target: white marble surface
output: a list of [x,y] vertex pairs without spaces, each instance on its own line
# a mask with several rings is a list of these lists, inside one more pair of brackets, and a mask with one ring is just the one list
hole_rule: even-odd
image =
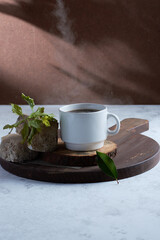
[[[0,167],[0,239],[5,240],[48,240],[52,239],[59,240],[67,239],[72,240],[133,240],[160,240],[160,163],[155,168],[143,174],[127,179],[121,180],[119,185],[114,182],[87,184],[58,184],[34,181],[17,177],[7,172]],[[109,110],[117,114],[121,119],[132,117],[143,118],[150,120],[150,130],[144,134],[151,137],[160,143],[160,106],[109,106]],[[7,123],[13,123],[16,119],[9,106],[0,106],[0,137],[8,133],[1,128]],[[58,116],[57,106],[46,106],[47,111],[55,113]],[[27,113],[29,107],[25,107]]]

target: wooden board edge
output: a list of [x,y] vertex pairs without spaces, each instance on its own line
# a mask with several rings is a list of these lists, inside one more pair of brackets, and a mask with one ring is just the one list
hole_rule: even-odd
[[[80,172],[76,171],[68,172],[58,172],[54,174],[50,174],[42,176],[43,175],[40,176],[38,170],[34,177],[32,175],[32,169],[34,172],[34,167],[30,166],[28,170],[31,170],[30,175],[26,170],[26,168],[22,169],[22,164],[21,167],[21,173],[17,174],[17,169],[19,164],[15,164],[10,162],[8,162],[0,158],[0,163],[3,169],[4,169],[12,174],[13,174],[20,177],[39,181],[51,182],[56,183],[72,183],[76,184],[85,183],[91,183],[102,182],[113,181],[113,179],[104,174],[98,166],[86,167],[83,168],[82,172],[80,168]],[[118,169],[118,180],[123,179],[135,176],[147,171],[148,171],[157,165],[160,159],[160,149],[158,152],[146,161],[139,164],[143,164],[143,169],[139,169],[139,165],[132,166],[124,169]],[[92,168],[93,172],[88,172],[86,168]],[[150,164],[151,162],[152,160],[152,164]]]

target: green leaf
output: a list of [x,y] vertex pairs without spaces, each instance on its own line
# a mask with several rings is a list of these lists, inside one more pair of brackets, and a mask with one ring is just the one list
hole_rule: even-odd
[[47,127],[50,127],[51,126],[49,121],[49,117],[48,116],[44,116],[42,119],[42,123]]
[[118,182],[118,175],[116,167],[112,159],[107,155],[103,153],[97,151],[96,154],[97,152],[97,159],[96,157],[97,163],[98,165],[105,174],[117,180],[117,184]]
[[39,110],[39,111],[34,112],[30,114],[29,118],[32,118],[43,117],[47,116],[49,121],[57,120],[55,119],[53,114],[47,114]]
[[8,124],[4,126],[3,129],[9,129],[7,128],[11,129],[9,133],[10,134],[15,126],[14,125],[16,124],[10,125]]
[[3,127],[3,129],[8,129],[9,128],[10,129],[15,127],[15,128],[23,122],[26,120],[22,120],[22,121],[17,122],[14,124],[10,125],[8,124]]
[[28,137],[29,133],[29,128],[27,123],[25,123],[23,129],[22,128],[21,133],[23,140],[23,144],[25,142]]
[[38,108],[35,113],[44,113],[44,107],[38,107]]
[[8,124],[4,126],[3,129],[10,129],[14,127],[14,123],[13,125],[11,125]]
[[31,113],[29,117],[29,118],[33,118],[40,117],[44,115],[47,115],[45,114],[44,113],[44,107],[41,108],[40,106],[36,111],[36,112]]
[[37,129],[41,128],[41,122],[42,124],[41,120],[35,119],[31,120],[28,120],[28,125],[31,127],[33,127]]
[[23,98],[30,106],[33,111],[33,107],[35,106],[34,100],[28,96],[26,96],[26,95],[22,93],[21,98],[22,96],[22,100]]
[[22,108],[15,104],[11,104],[12,108],[12,112],[18,114],[16,115],[20,115],[21,117],[22,113]]

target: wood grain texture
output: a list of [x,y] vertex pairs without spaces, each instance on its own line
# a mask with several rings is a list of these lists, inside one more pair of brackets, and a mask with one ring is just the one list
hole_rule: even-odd
[[[121,179],[137,175],[149,170],[155,166],[159,162],[160,154],[160,148],[158,143],[154,140],[148,137],[141,135],[140,133],[148,129],[148,121],[139,119],[126,119],[121,122],[121,130],[116,136],[110,137],[111,141],[113,138],[117,145],[117,154],[114,159],[118,172],[118,178]],[[104,174],[98,166],[94,166],[74,168],[70,167],[60,166],[62,167],[54,166],[45,166],[40,164],[42,163],[36,164],[31,163],[25,164],[19,164],[8,162],[0,158],[0,162],[3,168],[12,173],[18,176],[37,180],[53,182],[62,183],[88,183],[104,181],[111,181],[112,179]]]
[[[79,166],[83,167],[86,166],[90,166],[97,165],[96,162],[95,155],[96,157],[96,151],[80,152],[76,151],[72,151],[65,148],[65,145],[59,137],[58,142],[58,148],[56,151],[52,152],[44,153],[42,157],[44,161],[50,162],[50,163],[58,165],[73,166]],[[98,150],[110,156],[110,157],[114,158],[116,154],[117,150],[117,146],[114,142],[106,140],[103,147]]]

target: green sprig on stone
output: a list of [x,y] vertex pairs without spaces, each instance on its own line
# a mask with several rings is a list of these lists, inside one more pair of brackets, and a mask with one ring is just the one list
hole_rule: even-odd
[[36,111],[34,111],[35,104],[33,99],[26,95],[22,93],[21,97],[24,100],[28,103],[32,111],[32,113],[28,116],[23,114],[22,109],[21,107],[15,104],[11,104],[12,108],[12,112],[18,115],[19,115],[17,122],[11,125],[8,124],[3,127],[3,129],[10,129],[9,135],[11,133],[13,129],[18,127],[18,126],[22,125],[21,133],[23,140],[23,142],[27,142],[27,143],[31,144],[33,138],[37,133],[41,131],[42,127],[49,127],[51,126],[51,122],[55,121],[57,122],[54,115],[52,114],[48,114],[44,113],[44,107],[38,107]]

